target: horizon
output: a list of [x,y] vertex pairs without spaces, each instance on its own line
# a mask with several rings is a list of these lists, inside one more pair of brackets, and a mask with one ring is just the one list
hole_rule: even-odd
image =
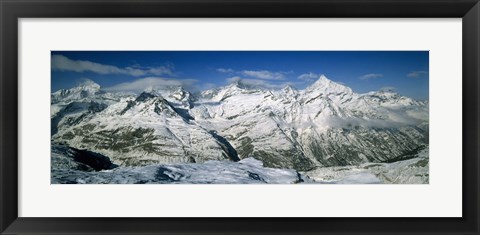
[[423,51],[147,51],[52,51],[51,72],[52,77],[51,92],[74,87],[87,79],[99,84],[103,90],[111,92],[133,92],[138,93],[149,88],[158,89],[169,86],[181,86],[193,93],[204,90],[221,87],[238,82],[254,87],[270,89],[281,89],[289,85],[299,90],[303,90],[324,75],[330,80],[351,88],[354,92],[359,94],[387,89],[392,90],[401,95],[420,100],[428,100],[429,68],[429,51]]

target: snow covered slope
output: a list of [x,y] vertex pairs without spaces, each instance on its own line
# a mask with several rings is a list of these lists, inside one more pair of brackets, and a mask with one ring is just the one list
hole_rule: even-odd
[[429,184],[429,166],[428,147],[411,156],[408,159],[396,161],[391,163],[365,163],[357,166],[325,167],[302,173],[318,183],[347,184],[374,184],[378,183],[391,184]]
[[251,158],[246,158],[238,162],[224,161],[209,161],[202,163],[153,164],[148,166],[134,167],[120,167],[113,165],[107,157],[88,151],[74,149],[63,145],[54,145],[52,151],[52,161],[51,180],[53,184],[191,184],[261,184],[267,183],[284,184],[309,183],[332,184],[379,184],[383,183],[390,184],[421,184],[429,182],[428,147],[418,154],[410,156],[412,158],[391,163],[366,163],[358,166],[326,167],[306,172],[300,172],[290,169],[278,169],[264,167],[261,161]]
[[111,170],[106,170],[95,172],[87,172],[78,170],[58,169],[52,169],[52,183],[89,184],[190,184],[263,184],[267,183],[284,184],[290,184],[303,182],[302,176],[294,170],[282,169],[265,168],[260,161],[251,158],[247,158],[238,162],[220,161],[208,161],[202,164],[194,164],[190,163],[161,165],[153,165],[141,167],[122,167]]

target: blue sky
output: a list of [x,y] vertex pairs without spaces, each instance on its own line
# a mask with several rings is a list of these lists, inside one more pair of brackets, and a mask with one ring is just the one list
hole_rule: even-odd
[[86,79],[90,79],[101,85],[105,89],[113,91],[133,91],[137,92],[150,87],[173,85],[181,85],[193,90],[201,90],[226,85],[234,81],[241,80],[252,85],[268,88],[275,89],[291,85],[301,90],[312,83],[322,74],[334,81],[348,86],[358,93],[378,90],[386,87],[393,88],[399,93],[417,99],[428,99],[429,69],[429,51],[137,51],[52,51],[52,91],[72,87]]

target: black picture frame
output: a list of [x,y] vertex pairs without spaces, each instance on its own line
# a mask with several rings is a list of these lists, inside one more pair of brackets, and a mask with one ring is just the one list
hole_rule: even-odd
[[[1,204],[0,209],[0,230],[2,234],[148,234],[265,234],[373,234],[479,234],[479,145],[479,120],[480,8],[478,0],[256,0],[141,0],[98,1],[88,0],[0,0],[1,29],[0,130],[0,181]],[[462,18],[463,50],[462,104],[463,112],[463,174],[463,218],[457,218],[32,218],[18,217],[18,149],[18,23],[18,18],[38,18],[60,17],[73,18],[138,17],[260,17],[289,18],[324,17],[349,18],[353,17],[420,18]]]

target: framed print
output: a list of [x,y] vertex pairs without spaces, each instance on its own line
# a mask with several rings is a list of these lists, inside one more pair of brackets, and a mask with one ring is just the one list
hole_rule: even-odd
[[429,233],[478,234],[478,179],[479,5],[477,1],[316,1],[141,1],[2,1],[1,118],[1,234],[58,233],[80,233],[175,234],[186,233],[259,234],[263,233],[314,234],[423,234]]
[[[294,184],[298,183],[363,184],[375,183],[394,184],[429,184],[429,150],[428,51],[137,51],[51,51],[51,156],[51,184],[60,184]],[[146,64],[166,60],[168,64],[145,68],[120,67],[89,61],[104,57],[106,63],[115,62],[114,58],[135,58],[137,63]],[[349,67],[350,74],[344,75],[332,70],[337,77],[354,77],[354,80],[333,81],[323,74],[314,73],[318,67]],[[388,78],[379,73],[362,74],[365,64],[376,65],[371,71],[391,66]],[[378,83],[376,90],[357,94],[346,83],[354,84],[359,80],[357,91]],[[282,68],[288,71],[262,70],[256,63],[275,68],[274,63],[286,63]],[[192,75],[176,75],[178,68],[182,64],[193,70],[181,70]],[[219,67],[253,66],[256,70],[245,70]],[[184,79],[176,76],[196,76],[198,79]],[[392,69],[405,67],[420,68],[416,70]],[[410,91],[413,98],[398,94]],[[78,76],[89,77],[76,82]],[[397,92],[393,86],[401,86]],[[374,81],[381,78],[385,81]]]

